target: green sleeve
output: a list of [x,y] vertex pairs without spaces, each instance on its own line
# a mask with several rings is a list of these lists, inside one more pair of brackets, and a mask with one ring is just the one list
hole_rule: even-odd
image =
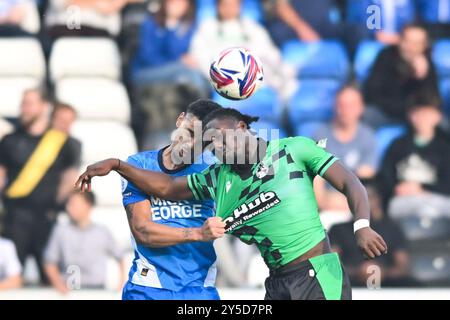
[[299,136],[299,137],[286,138],[287,145],[292,156],[294,161],[298,163],[304,163],[306,167],[315,175],[323,176],[330,166],[339,159],[325,150],[327,149],[319,145],[324,141],[321,141],[318,143],[308,138]]
[[217,165],[212,165],[206,169],[202,172],[193,174],[187,176],[188,185],[194,196],[195,200],[215,199],[216,190],[218,173],[221,167]]

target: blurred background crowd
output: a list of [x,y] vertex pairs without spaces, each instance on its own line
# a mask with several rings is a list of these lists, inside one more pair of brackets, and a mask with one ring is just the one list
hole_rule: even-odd
[[[366,286],[371,264],[381,268],[382,286],[450,286],[450,45],[450,0],[36,0],[0,0],[0,191],[2,202],[0,217],[0,290],[20,287],[50,285],[65,293],[71,277],[81,271],[83,288],[116,288],[122,285],[132,259],[128,224],[121,202],[119,177],[115,174],[94,182],[95,195],[72,193],[73,184],[80,169],[93,162],[108,157],[126,158],[139,150],[154,149],[168,144],[177,116],[190,102],[200,98],[209,98],[260,118],[254,129],[278,129],[280,137],[302,135],[319,140],[327,138],[327,148],[356,173],[366,185],[372,208],[372,225],[389,243],[389,254],[370,262],[363,260],[354,241],[350,211],[345,198],[319,178],[315,179],[315,189],[323,223],[329,233],[332,246],[339,253],[355,285]],[[229,46],[245,46],[259,56],[264,66],[265,86],[247,101],[228,102],[213,92],[208,80],[209,66],[215,55]],[[268,272],[255,248],[226,237],[215,242],[219,260],[219,287],[261,287]]]

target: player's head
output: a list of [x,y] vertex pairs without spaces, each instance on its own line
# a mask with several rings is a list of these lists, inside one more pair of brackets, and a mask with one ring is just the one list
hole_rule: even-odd
[[49,116],[50,107],[49,100],[46,93],[43,89],[37,88],[29,89],[24,92],[22,99],[20,111],[20,119],[21,123],[24,127],[28,127],[37,121],[45,118]]
[[217,15],[220,20],[231,20],[239,18],[241,10],[241,0],[218,0],[216,1],[217,7]]
[[91,192],[79,192],[75,191],[70,194],[66,206],[66,210],[71,220],[78,224],[89,221],[92,208],[95,204],[95,195]]
[[160,25],[165,27],[168,20],[174,21],[178,21],[182,20],[190,22],[194,20],[195,16],[196,8],[196,0],[163,0],[159,9],[155,15],[156,20]]
[[[192,162],[202,151],[202,122],[207,115],[215,110],[220,109],[220,105],[210,100],[200,99],[189,104],[185,112],[182,112],[178,117],[176,123],[177,128],[172,135],[172,144],[173,156],[178,159],[184,159],[185,164],[187,160]],[[193,148],[198,144],[199,148]]]
[[255,117],[244,114],[233,108],[224,108],[213,111],[204,118],[204,139],[211,142],[217,157],[223,161],[230,164],[242,164],[235,159],[247,159],[249,148],[249,141],[254,140],[254,135],[249,130],[252,123],[257,121],[259,117]]
[[337,122],[343,125],[350,125],[358,123],[364,111],[364,101],[361,93],[357,87],[353,85],[346,85],[340,89],[336,96],[335,107],[335,118]]
[[437,95],[426,92],[419,92],[409,98],[408,103],[408,118],[412,128],[416,135],[421,136],[425,136],[432,137],[429,135],[433,135],[442,118],[442,113],[440,107],[440,100]]
[[69,134],[71,128],[77,117],[77,113],[75,109],[71,106],[67,104],[63,103],[56,103],[52,112],[51,121],[51,126],[55,129],[63,132]]

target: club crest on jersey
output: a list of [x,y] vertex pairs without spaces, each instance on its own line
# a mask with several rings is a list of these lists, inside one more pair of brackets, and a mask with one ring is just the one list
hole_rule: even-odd
[[265,164],[262,162],[261,162],[258,168],[258,172],[257,170],[256,175],[259,179],[261,179],[267,175],[269,171],[269,167]]

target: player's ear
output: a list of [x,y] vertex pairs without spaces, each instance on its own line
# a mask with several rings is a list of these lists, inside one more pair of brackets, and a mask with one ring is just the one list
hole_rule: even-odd
[[243,121],[239,121],[237,127],[239,129],[246,130],[248,128],[247,124]]
[[187,113],[183,112],[178,116],[176,123],[176,127],[178,128],[182,125],[181,124],[184,120],[186,116],[186,114]]

